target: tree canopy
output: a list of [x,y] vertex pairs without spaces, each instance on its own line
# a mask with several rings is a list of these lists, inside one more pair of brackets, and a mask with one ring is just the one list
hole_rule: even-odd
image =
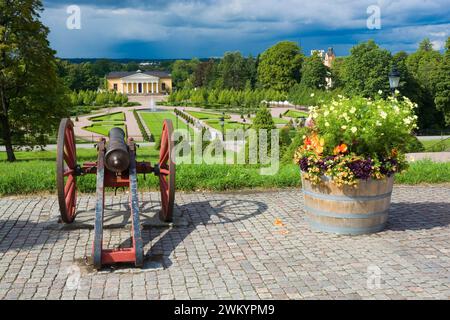
[[378,91],[389,92],[389,87],[388,76],[391,66],[391,54],[386,50],[379,47],[372,39],[368,41],[357,45],[350,50],[351,54],[345,59],[345,66],[341,78],[347,93],[351,95],[359,95],[367,97],[372,97],[376,95]]
[[326,84],[326,80],[328,69],[324,64],[321,57],[316,53],[311,56],[306,58],[303,64],[301,71],[301,84],[308,88],[314,88],[321,89],[325,88]]
[[301,76],[300,72],[304,58],[303,54],[300,47],[297,43],[288,41],[282,41],[271,47],[261,54],[257,71],[259,84],[264,88],[269,88],[286,92],[294,85],[299,82]]
[[49,31],[40,21],[40,12],[44,9],[40,0],[17,1],[5,0],[0,2],[0,93],[1,101],[0,126],[3,142],[6,148],[8,161],[15,161],[12,143],[19,144],[45,144],[47,134],[54,132],[61,118],[67,115],[69,103],[66,89],[58,76],[54,51],[50,48],[47,38]]

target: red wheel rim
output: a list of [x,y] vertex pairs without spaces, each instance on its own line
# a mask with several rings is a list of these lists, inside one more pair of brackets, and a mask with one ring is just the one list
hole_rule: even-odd
[[56,170],[57,192],[61,217],[65,223],[70,223],[74,221],[76,209],[76,196],[77,192],[76,181],[76,170],[77,166],[75,138],[73,128],[73,124],[71,120],[66,118],[61,121],[58,133],[57,150],[57,166]]
[[161,209],[160,216],[161,220],[168,222],[172,220],[175,194],[175,164],[172,158],[173,144],[172,138],[173,130],[173,126],[171,120],[166,119],[164,122],[161,138],[161,142],[159,164],[160,176],[159,174],[161,197]]

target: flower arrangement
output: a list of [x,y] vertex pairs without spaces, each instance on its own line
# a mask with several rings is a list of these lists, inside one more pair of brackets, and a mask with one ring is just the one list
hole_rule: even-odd
[[417,117],[413,110],[418,106],[405,97],[390,97],[385,100],[380,97],[373,99],[359,97],[349,98],[339,96],[339,100],[334,100],[320,107],[310,107],[310,115],[306,122],[307,133],[304,137],[304,142],[295,153],[294,160],[300,167],[304,178],[316,184],[321,182],[323,175],[331,178],[333,182],[339,186],[346,185],[355,185],[359,179],[382,179],[390,176],[407,168],[404,152],[407,142],[411,137],[411,132],[416,126]]

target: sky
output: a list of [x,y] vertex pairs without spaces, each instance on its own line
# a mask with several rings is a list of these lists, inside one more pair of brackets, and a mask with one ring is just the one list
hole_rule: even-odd
[[119,58],[152,59],[200,58],[221,57],[227,51],[239,51],[245,55],[257,55],[276,43],[285,40],[297,42],[307,56],[311,50],[332,47],[338,56],[347,55],[352,46],[372,38],[382,47],[395,53],[401,50],[409,52],[415,51],[420,41],[428,36],[436,50],[442,50],[450,33],[450,0],[315,0],[311,1],[291,0],[132,0],[126,1],[44,0],[44,10],[41,14],[42,21],[50,28],[49,41],[59,58]]

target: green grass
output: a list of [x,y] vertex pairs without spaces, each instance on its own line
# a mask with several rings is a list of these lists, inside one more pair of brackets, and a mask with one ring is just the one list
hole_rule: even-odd
[[[154,137],[157,142],[160,137],[162,132],[163,122],[166,119],[172,120],[173,125],[174,129],[177,129],[176,125],[177,123],[177,116],[172,112],[139,112],[143,121],[144,121],[146,125],[149,129],[151,133]],[[180,119],[178,119],[178,129],[184,129],[188,128],[189,132],[192,137],[193,133],[193,129]]]
[[[281,165],[280,169],[274,176],[266,176],[260,175],[259,166],[255,165],[185,165],[177,165],[176,189],[180,191],[213,190],[215,191],[234,190],[249,188],[273,188],[300,187],[300,175],[298,166],[293,164]],[[16,152],[17,162],[13,163],[7,163],[5,153],[0,151],[0,195],[8,195],[27,194],[41,192],[56,192],[55,177],[55,151],[44,151],[42,152]],[[396,176],[396,184],[443,183],[450,183],[450,163],[435,163],[428,161],[411,162],[410,168],[406,173]],[[79,178],[78,186],[79,192],[95,192],[95,175],[88,175]],[[158,151],[149,147],[138,148],[138,160],[156,163],[158,158]],[[153,175],[147,175],[147,180],[139,178],[139,187],[140,191],[149,190],[158,190],[158,179]],[[77,153],[78,163],[96,160],[97,154],[96,149],[78,149]]]
[[421,142],[425,148],[426,153],[427,152],[441,152],[450,151],[450,139],[448,138],[449,139],[437,140],[431,140],[421,141]]
[[89,118],[89,120],[94,121],[125,121],[125,114],[122,112],[118,112],[114,113],[110,113],[102,116],[98,116]]
[[124,123],[114,123],[116,124],[110,123],[106,123],[102,122],[98,124],[93,124],[89,126],[83,127],[83,129],[92,132],[107,136],[110,130],[115,127],[119,127],[120,128],[126,132]]
[[290,121],[289,120],[282,118],[273,117],[273,120],[275,124],[286,124]]
[[304,117],[308,117],[308,114],[306,112],[293,110],[287,110],[283,115],[288,117],[295,118]]
[[[187,114],[191,115],[191,116],[201,120],[210,119],[220,119],[223,115],[220,113],[207,112],[193,111],[186,111]],[[227,119],[231,118],[230,117],[230,115],[225,114],[224,118]]]
[[[236,121],[225,120],[224,127],[225,130],[232,129],[243,129],[244,127],[242,123],[234,122]],[[205,123],[215,129],[221,132],[222,128],[219,122],[219,120],[206,120]],[[245,124],[245,129],[249,128],[249,124]]]

